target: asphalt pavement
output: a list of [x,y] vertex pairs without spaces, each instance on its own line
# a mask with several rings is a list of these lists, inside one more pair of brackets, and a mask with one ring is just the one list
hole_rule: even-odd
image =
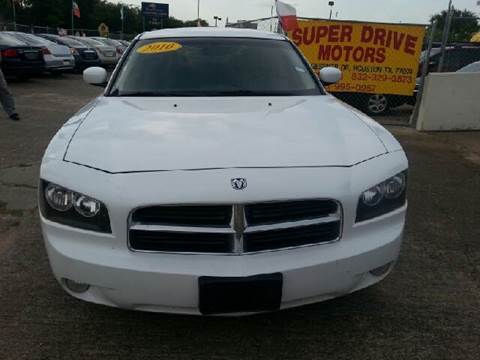
[[404,146],[410,161],[409,208],[406,236],[399,263],[393,273],[379,285],[335,300],[276,313],[237,318],[194,317],[133,312],[85,303],[69,297],[57,284],[50,271],[42,240],[36,208],[36,194],[39,164],[42,154],[50,139],[67,118],[102,91],[98,88],[84,84],[78,74],[38,78],[24,83],[12,83],[11,88],[17,99],[21,122],[13,123],[0,113],[0,359],[308,359],[480,359],[480,132],[420,134],[406,127],[389,127]]

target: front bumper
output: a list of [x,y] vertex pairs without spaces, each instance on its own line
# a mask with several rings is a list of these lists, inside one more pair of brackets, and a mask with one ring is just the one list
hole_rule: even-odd
[[[362,223],[355,224],[356,208],[359,194],[366,189],[405,169],[408,165],[404,152],[394,152],[349,168],[255,169],[225,169],[187,172],[179,171],[113,175],[62,161],[44,161],[41,170],[41,178],[97,198],[108,206],[113,234],[101,234],[72,228],[54,223],[42,218],[42,229],[51,266],[55,277],[70,294],[82,300],[129,309],[190,314],[200,314],[198,278],[202,276],[225,277],[241,277],[278,273],[283,273],[282,309],[316,302],[347,294],[371,285],[383,279],[387,274],[373,276],[370,271],[396,261],[401,247],[406,211],[406,206],[393,212]],[[225,204],[246,203],[290,199],[331,198],[339,201],[343,208],[343,227],[342,238],[334,243],[253,254],[223,255],[144,253],[130,251],[127,244],[127,219],[132,208],[158,204]],[[86,293],[74,294],[65,287],[62,278],[92,285]],[[241,175],[249,179],[249,188],[244,191],[232,191],[229,180]]]
[[[257,254],[236,256],[162,254],[135,253],[124,249],[112,249],[108,244],[110,235],[100,235],[84,231],[73,231],[69,228],[42,219],[43,230],[47,250],[53,272],[66,291],[79,299],[101,304],[136,310],[190,314],[200,314],[198,306],[198,277],[203,276],[240,277],[281,272],[284,280],[281,304],[282,309],[321,301],[344,295],[369,286],[383,279],[387,275],[376,277],[368,272],[374,269],[397,260],[401,245],[406,207],[381,218],[381,220],[360,225],[354,235],[337,243]],[[62,279],[68,279],[92,285],[87,292],[80,294],[71,293],[64,285]]]

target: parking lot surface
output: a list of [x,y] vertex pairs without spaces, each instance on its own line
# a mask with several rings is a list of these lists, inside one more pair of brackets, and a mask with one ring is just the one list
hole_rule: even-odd
[[405,147],[410,161],[409,210],[405,240],[400,260],[394,272],[383,282],[372,288],[332,301],[276,313],[237,318],[207,318],[144,313],[120,310],[81,302],[70,297],[58,286],[51,274],[43,245],[36,208],[36,192],[41,156],[51,137],[68,117],[101,92],[101,88],[85,85],[79,75],[66,75],[56,78],[37,78],[25,83],[12,83],[11,88],[16,96],[22,121],[14,124],[0,114],[0,359],[269,359],[480,359],[480,132],[420,134],[406,127],[389,127]]

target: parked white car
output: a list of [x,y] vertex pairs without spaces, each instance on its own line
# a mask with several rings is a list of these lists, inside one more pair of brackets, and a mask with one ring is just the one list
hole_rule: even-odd
[[[137,37],[110,80],[103,95],[83,108],[62,127],[48,146],[41,165],[40,212],[44,238],[52,270],[59,283],[71,295],[82,300],[129,309],[190,314],[246,314],[283,309],[338,297],[373,285],[388,276],[400,253],[407,206],[406,191],[408,161],[400,145],[388,131],[361,113],[329,95],[295,46],[283,35],[243,29],[182,28],[147,32]],[[89,68],[83,73],[86,81],[100,86],[108,76],[103,68]],[[338,69],[326,68],[319,75],[325,84],[340,80]]]
[[20,32],[11,32],[7,32],[19,40],[31,46],[37,46],[43,48],[43,55],[45,63],[45,70],[54,73],[60,73],[73,70],[75,66],[75,59],[71,52],[69,47],[57,44],[49,40],[32,34]]

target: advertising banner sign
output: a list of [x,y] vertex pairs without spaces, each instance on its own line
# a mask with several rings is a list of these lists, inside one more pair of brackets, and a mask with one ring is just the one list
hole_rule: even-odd
[[329,86],[329,92],[350,92],[387,94],[411,96],[414,90],[425,33],[425,26],[421,25],[385,24],[377,23],[319,20],[299,20],[299,27],[289,32],[288,36],[298,46],[317,73],[324,67],[329,66],[339,67],[343,74],[342,82]]

